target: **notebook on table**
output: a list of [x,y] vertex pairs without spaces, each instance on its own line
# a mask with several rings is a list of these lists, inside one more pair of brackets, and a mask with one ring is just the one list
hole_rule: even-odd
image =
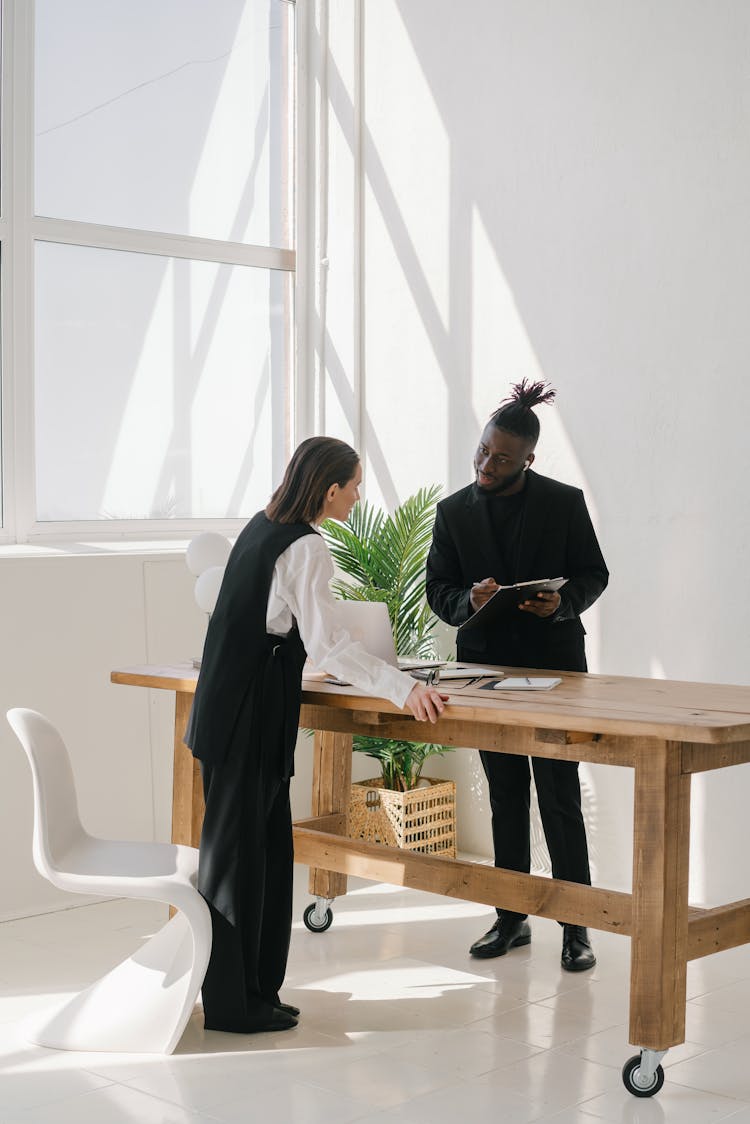
[[533,677],[507,677],[490,685],[492,690],[521,691],[551,690],[563,681],[558,677]]

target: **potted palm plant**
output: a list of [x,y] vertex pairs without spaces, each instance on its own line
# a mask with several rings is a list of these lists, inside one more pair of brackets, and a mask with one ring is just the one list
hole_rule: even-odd
[[[440,488],[435,486],[418,490],[389,515],[367,503],[356,505],[345,525],[327,520],[321,527],[334,560],[344,575],[333,582],[333,590],[340,598],[386,602],[398,655],[428,659],[435,656],[434,632],[437,620],[425,600],[425,566]],[[455,857],[455,784],[421,776],[423,765],[429,757],[446,753],[450,748],[436,744],[355,735],[352,748],[375,759],[381,765],[381,777],[353,784],[350,811],[350,831],[353,835],[414,850],[423,850]]]

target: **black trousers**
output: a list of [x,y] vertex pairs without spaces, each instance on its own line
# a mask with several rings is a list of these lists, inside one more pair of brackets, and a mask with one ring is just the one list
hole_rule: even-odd
[[[590,885],[590,874],[585,826],[582,815],[578,763],[540,758],[531,758],[543,829],[550,855],[554,878]],[[495,866],[527,873],[530,869],[530,777],[529,758],[522,756],[482,751],[480,757],[489,783]],[[498,914],[510,912],[497,907]]]
[[292,918],[293,847],[289,779],[266,780],[245,763],[240,773],[232,756],[225,765],[215,768],[202,766],[204,790],[207,805],[221,801],[230,814],[223,819],[228,832],[236,835],[232,923],[209,902],[213,929],[212,951],[202,990],[206,1029],[235,1029],[253,1021],[262,1021],[279,1000],[279,990],[286,973]]

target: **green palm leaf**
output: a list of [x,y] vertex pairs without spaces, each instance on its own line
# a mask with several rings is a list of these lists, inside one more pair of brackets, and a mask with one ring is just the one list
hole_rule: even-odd
[[426,606],[424,587],[425,563],[430,544],[439,486],[421,489],[402,503],[390,516],[366,503],[356,505],[345,525],[328,520],[321,527],[335,563],[354,583],[336,580],[333,587],[337,594],[346,599],[385,601],[388,605],[397,651],[401,654],[420,654],[430,649],[430,633],[436,619]]
[[[397,652],[401,655],[428,657],[435,655],[434,630],[437,619],[428,606],[425,595],[425,567],[440,489],[433,486],[421,489],[388,515],[366,503],[356,504],[346,524],[325,521],[321,529],[336,564],[346,577],[337,577],[332,584],[333,591],[343,599],[385,602],[388,607]],[[425,758],[446,752],[449,748],[434,744],[355,737],[354,748],[378,760],[386,787],[400,791],[412,788],[417,784]]]

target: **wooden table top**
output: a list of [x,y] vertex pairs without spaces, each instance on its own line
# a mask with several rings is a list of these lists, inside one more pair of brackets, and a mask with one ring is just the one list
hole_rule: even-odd
[[[506,674],[559,675],[563,682],[550,691],[495,694],[478,686],[462,687],[449,681],[438,685],[451,698],[442,721],[476,722],[630,736],[642,736],[709,744],[724,744],[750,740],[750,687],[592,674],[502,668]],[[182,664],[121,668],[110,673],[113,683],[193,693],[199,672],[188,662]],[[303,680],[303,703],[351,710],[404,715],[392,703],[363,694],[352,687],[336,686],[314,680]]]

